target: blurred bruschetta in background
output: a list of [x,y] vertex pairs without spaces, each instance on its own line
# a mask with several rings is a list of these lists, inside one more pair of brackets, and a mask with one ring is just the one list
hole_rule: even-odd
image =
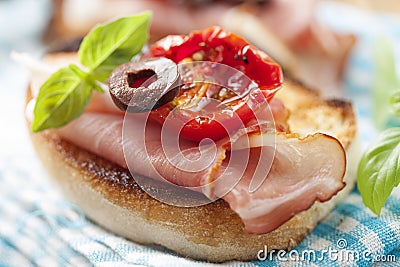
[[96,24],[121,16],[129,15],[150,9],[154,13],[151,30],[151,40],[156,40],[168,34],[185,34],[194,29],[199,29],[214,25],[219,25],[244,37],[271,55],[283,67],[285,75],[301,81],[307,85],[318,89],[326,97],[343,95],[341,80],[344,67],[349,54],[356,40],[355,36],[335,33],[316,19],[316,10],[317,0],[292,1],[274,0],[257,0],[253,1],[231,0],[200,0],[196,1],[174,0],[137,0],[133,1],[119,0],[58,0],[54,1],[53,18],[46,34],[46,40],[50,42],[60,42],[83,36]]

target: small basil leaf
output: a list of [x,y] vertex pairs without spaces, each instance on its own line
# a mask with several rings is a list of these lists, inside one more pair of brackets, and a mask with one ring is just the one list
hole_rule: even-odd
[[148,28],[151,15],[148,11],[135,16],[122,18],[107,24],[98,26],[91,31],[83,40],[78,53],[81,64],[89,68],[91,75],[97,80],[101,82],[105,82],[112,71],[114,69],[118,66],[131,60],[132,57],[140,52],[143,46],[147,42],[148,36]]
[[400,116],[400,90],[399,90],[392,95],[390,99],[390,103],[394,114],[396,116]]
[[357,184],[365,205],[371,209],[375,213],[379,215],[381,210],[381,209],[394,188],[399,185],[400,181],[400,128],[391,128],[384,131],[372,142],[363,155],[358,167]]
[[74,65],[70,65],[69,67],[62,68],[50,76],[50,77],[41,87],[36,102],[34,110],[34,119],[32,125],[32,131],[36,132],[51,128],[61,127],[81,115],[89,101],[92,91],[92,87],[88,83],[86,78],[87,74]]

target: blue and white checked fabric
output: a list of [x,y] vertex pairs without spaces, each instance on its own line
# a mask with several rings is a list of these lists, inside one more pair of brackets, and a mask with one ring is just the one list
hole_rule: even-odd
[[[359,194],[356,189],[343,201],[293,250],[283,254],[264,255],[268,260],[248,262],[230,262],[222,264],[214,264],[195,261],[180,257],[165,249],[158,247],[140,245],[116,236],[97,226],[85,218],[79,208],[68,203],[56,192],[30,148],[28,142],[24,141],[20,143],[16,153],[3,153],[0,157],[0,266],[371,266],[376,259],[376,265],[391,266],[400,266],[400,190],[396,190],[389,199],[380,217],[373,215],[363,204]],[[371,42],[377,32],[384,33],[392,39],[394,44],[400,44],[400,19],[373,14],[337,4],[325,4],[318,6],[321,19],[336,30],[357,33],[359,42],[349,61],[345,82],[349,95],[356,105],[360,121],[360,133],[365,144],[371,141],[375,133],[370,120],[371,114],[371,57],[373,50]],[[7,112],[10,106],[0,101],[2,113]],[[19,120],[17,129],[11,134],[16,134],[23,129],[23,122]],[[10,146],[6,145],[2,143],[2,149],[17,146],[16,142]],[[400,62],[400,46],[396,46],[396,51]],[[337,20],[337,14],[341,14],[341,19]],[[375,25],[375,29],[365,25]]]

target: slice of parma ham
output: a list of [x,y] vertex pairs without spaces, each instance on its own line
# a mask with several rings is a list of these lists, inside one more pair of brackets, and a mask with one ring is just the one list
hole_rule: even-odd
[[[240,217],[244,221],[246,232],[259,234],[269,232],[277,228],[299,212],[308,209],[316,201],[324,201],[328,200],[344,187],[343,177],[345,172],[346,162],[345,152],[339,141],[332,137],[322,134],[315,134],[302,139],[292,134],[277,133],[274,137],[274,142],[265,141],[271,133],[256,134],[250,135],[246,147],[239,143],[231,146],[232,151],[228,151],[224,145],[218,146],[213,150],[202,150],[209,154],[201,155],[196,144],[187,142],[180,148],[186,159],[196,159],[201,156],[207,163],[208,167],[197,172],[178,167],[171,162],[163,151],[163,144],[161,144],[161,127],[155,124],[146,124],[147,137],[143,137],[141,127],[133,128],[129,135],[129,145],[124,147],[122,135],[124,116],[117,114],[95,113],[87,112],[73,122],[57,131],[63,138],[85,149],[116,163],[125,168],[129,165],[131,172],[160,180],[165,179],[169,182],[182,186],[197,187],[207,185],[205,181],[212,181],[221,178],[223,182],[215,183],[211,190],[213,194],[221,196]],[[269,155],[272,160],[272,164],[261,184],[255,191],[250,191],[249,187],[257,168],[266,168],[268,164],[260,161],[260,152],[263,148],[272,151]],[[235,151],[248,151],[248,160],[243,159],[242,164],[228,164],[230,155]],[[140,122],[141,118],[134,117],[130,119]],[[207,196],[211,192],[202,190]],[[237,178],[238,173],[243,176]],[[239,171],[244,167],[244,172]],[[124,153],[124,149],[129,151]]]

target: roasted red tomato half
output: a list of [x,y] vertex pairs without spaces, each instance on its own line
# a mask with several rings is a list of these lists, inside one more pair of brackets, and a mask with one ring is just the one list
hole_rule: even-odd
[[[173,101],[151,112],[151,118],[163,124],[171,111],[174,111],[172,125],[179,130],[180,137],[194,141],[199,141],[205,138],[217,140],[227,136],[232,131],[237,130],[239,126],[245,124],[254,118],[254,108],[258,108],[257,101],[261,103],[270,100],[283,83],[283,75],[279,65],[263,52],[252,46],[244,39],[234,34],[225,31],[219,27],[212,27],[199,32],[194,32],[187,36],[173,35],[160,40],[151,47],[149,54],[144,56],[155,57],[166,57],[177,63],[198,61],[215,62],[227,65],[242,72],[249,78],[256,83],[262,95],[243,96],[239,98],[225,87],[207,83],[189,83],[190,79],[184,80],[182,89]],[[195,105],[206,108],[195,108]],[[227,104],[217,105],[222,102]],[[249,101],[253,102],[250,106]]]

